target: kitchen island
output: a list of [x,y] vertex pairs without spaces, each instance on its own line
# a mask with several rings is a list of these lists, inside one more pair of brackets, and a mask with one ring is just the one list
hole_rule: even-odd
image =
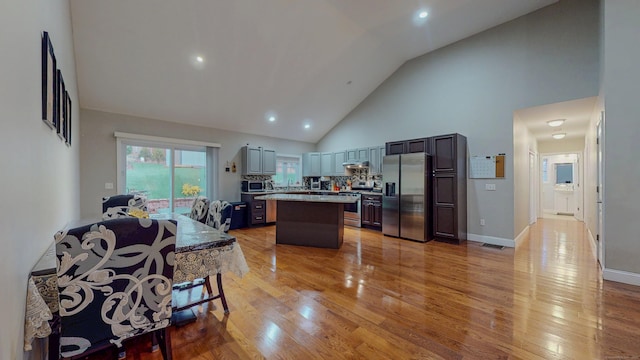
[[277,200],[276,231],[276,244],[284,244],[339,249],[343,243],[344,223],[344,205],[357,202],[356,198],[346,196],[324,195],[282,194],[271,194],[254,198],[260,200]]

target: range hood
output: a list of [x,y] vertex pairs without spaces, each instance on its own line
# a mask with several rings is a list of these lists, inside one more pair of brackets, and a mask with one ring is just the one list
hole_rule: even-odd
[[343,165],[346,168],[350,168],[348,169],[355,168],[368,168],[369,166],[369,162],[367,161],[347,161],[349,162],[344,162]]

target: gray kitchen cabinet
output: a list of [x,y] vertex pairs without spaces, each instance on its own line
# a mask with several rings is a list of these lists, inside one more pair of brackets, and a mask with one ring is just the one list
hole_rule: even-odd
[[348,149],[350,150],[346,150],[346,162],[356,161],[358,160],[358,156],[359,154],[358,149]]
[[369,148],[361,148],[357,149],[357,158],[356,160],[361,162],[365,161],[369,161]]
[[261,147],[245,146],[241,148],[241,153],[243,164],[242,171],[242,175],[271,175],[276,173],[276,155],[275,150],[268,149],[264,149]]
[[320,167],[321,171],[320,175],[323,176],[330,176],[334,174],[335,165],[334,164],[334,153],[330,152],[324,152],[322,153],[321,154],[321,161]]
[[338,176],[344,176],[345,174],[345,170],[343,164],[346,160],[346,151],[338,151],[340,152],[335,152],[333,153],[334,159],[333,163],[334,165],[334,173],[331,175]]
[[302,172],[303,176],[321,176],[321,153],[317,152],[310,153],[304,153],[302,161]]
[[262,167],[262,173],[265,175],[276,175],[276,154],[275,150],[269,149],[263,149],[262,156],[262,160],[263,164]]
[[382,175],[382,168],[383,158],[385,154],[385,146],[377,146],[368,148],[368,154],[369,168],[368,175]]

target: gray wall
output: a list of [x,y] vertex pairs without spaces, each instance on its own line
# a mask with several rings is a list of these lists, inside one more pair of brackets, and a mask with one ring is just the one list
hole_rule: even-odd
[[[314,150],[314,144],[272,138],[176,123],[84,109],[81,112],[82,119],[80,147],[81,151],[80,197],[82,217],[98,216],[101,211],[101,197],[116,194],[117,187],[112,190],[105,190],[105,183],[110,182],[116,184],[116,141],[114,131],[180,139],[203,141],[221,144],[219,155],[220,164],[219,173],[219,192],[222,199],[233,201],[240,201],[241,156],[240,152],[241,146],[248,144],[275,149],[277,153],[290,154],[300,154]],[[226,161],[236,161],[237,173],[225,173],[223,168]]]
[[[640,232],[640,187],[640,166],[638,160],[638,140],[640,136],[640,102],[638,98],[640,91],[640,72],[638,68],[640,61],[640,22],[640,3],[636,0],[604,0],[604,73],[603,84],[606,116],[605,125],[605,173],[604,206],[606,215],[605,222],[605,265],[607,269],[640,274],[640,243],[638,239]],[[636,276],[636,280],[639,285],[640,281]],[[609,275],[605,271],[605,279]]]
[[5,0],[0,7],[0,87],[0,122],[3,126],[0,136],[0,166],[2,173],[0,219],[2,231],[0,238],[0,247],[3,253],[0,275],[0,350],[0,359],[14,359],[37,358],[38,340],[34,351],[23,353],[23,343],[26,289],[30,270],[53,241],[53,235],[79,213],[79,170],[77,141],[73,147],[67,147],[41,119],[41,31],[48,31],[53,42],[58,68],[62,70],[66,86],[73,100],[74,127],[72,133],[77,134],[79,120],[77,102],[78,97],[70,22],[69,3],[65,0]]
[[[557,3],[444,48],[407,62],[357,107],[318,143],[320,151],[341,148],[346,142],[356,146],[373,145],[390,141],[457,132],[467,136],[470,155],[507,153],[506,180],[496,180],[497,191],[484,191],[486,181],[468,180],[468,211],[469,233],[508,239],[515,237],[514,206],[514,165],[513,111],[523,108],[598,95],[599,53],[599,9],[597,0],[562,0]],[[478,222],[481,217],[486,219],[486,226],[481,227]]]

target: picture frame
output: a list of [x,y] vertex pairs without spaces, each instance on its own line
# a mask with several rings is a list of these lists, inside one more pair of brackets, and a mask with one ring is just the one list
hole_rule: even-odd
[[48,32],[44,31],[42,38],[42,119],[51,129],[55,128],[56,115],[58,111],[58,100],[57,95],[58,91],[57,74],[57,64],[52,44]]
[[64,94],[66,93],[66,89],[63,78],[61,70],[57,70],[57,83],[58,83],[56,99],[58,104],[57,107],[57,111],[54,117],[54,121],[55,127],[57,134],[60,139],[64,139],[64,130],[66,130],[66,124],[63,124],[66,118],[64,111],[65,111],[65,103]]
[[68,146],[71,146],[72,124],[72,101],[70,96],[67,91],[65,94],[66,102],[65,100],[66,116],[66,124],[65,141]]

